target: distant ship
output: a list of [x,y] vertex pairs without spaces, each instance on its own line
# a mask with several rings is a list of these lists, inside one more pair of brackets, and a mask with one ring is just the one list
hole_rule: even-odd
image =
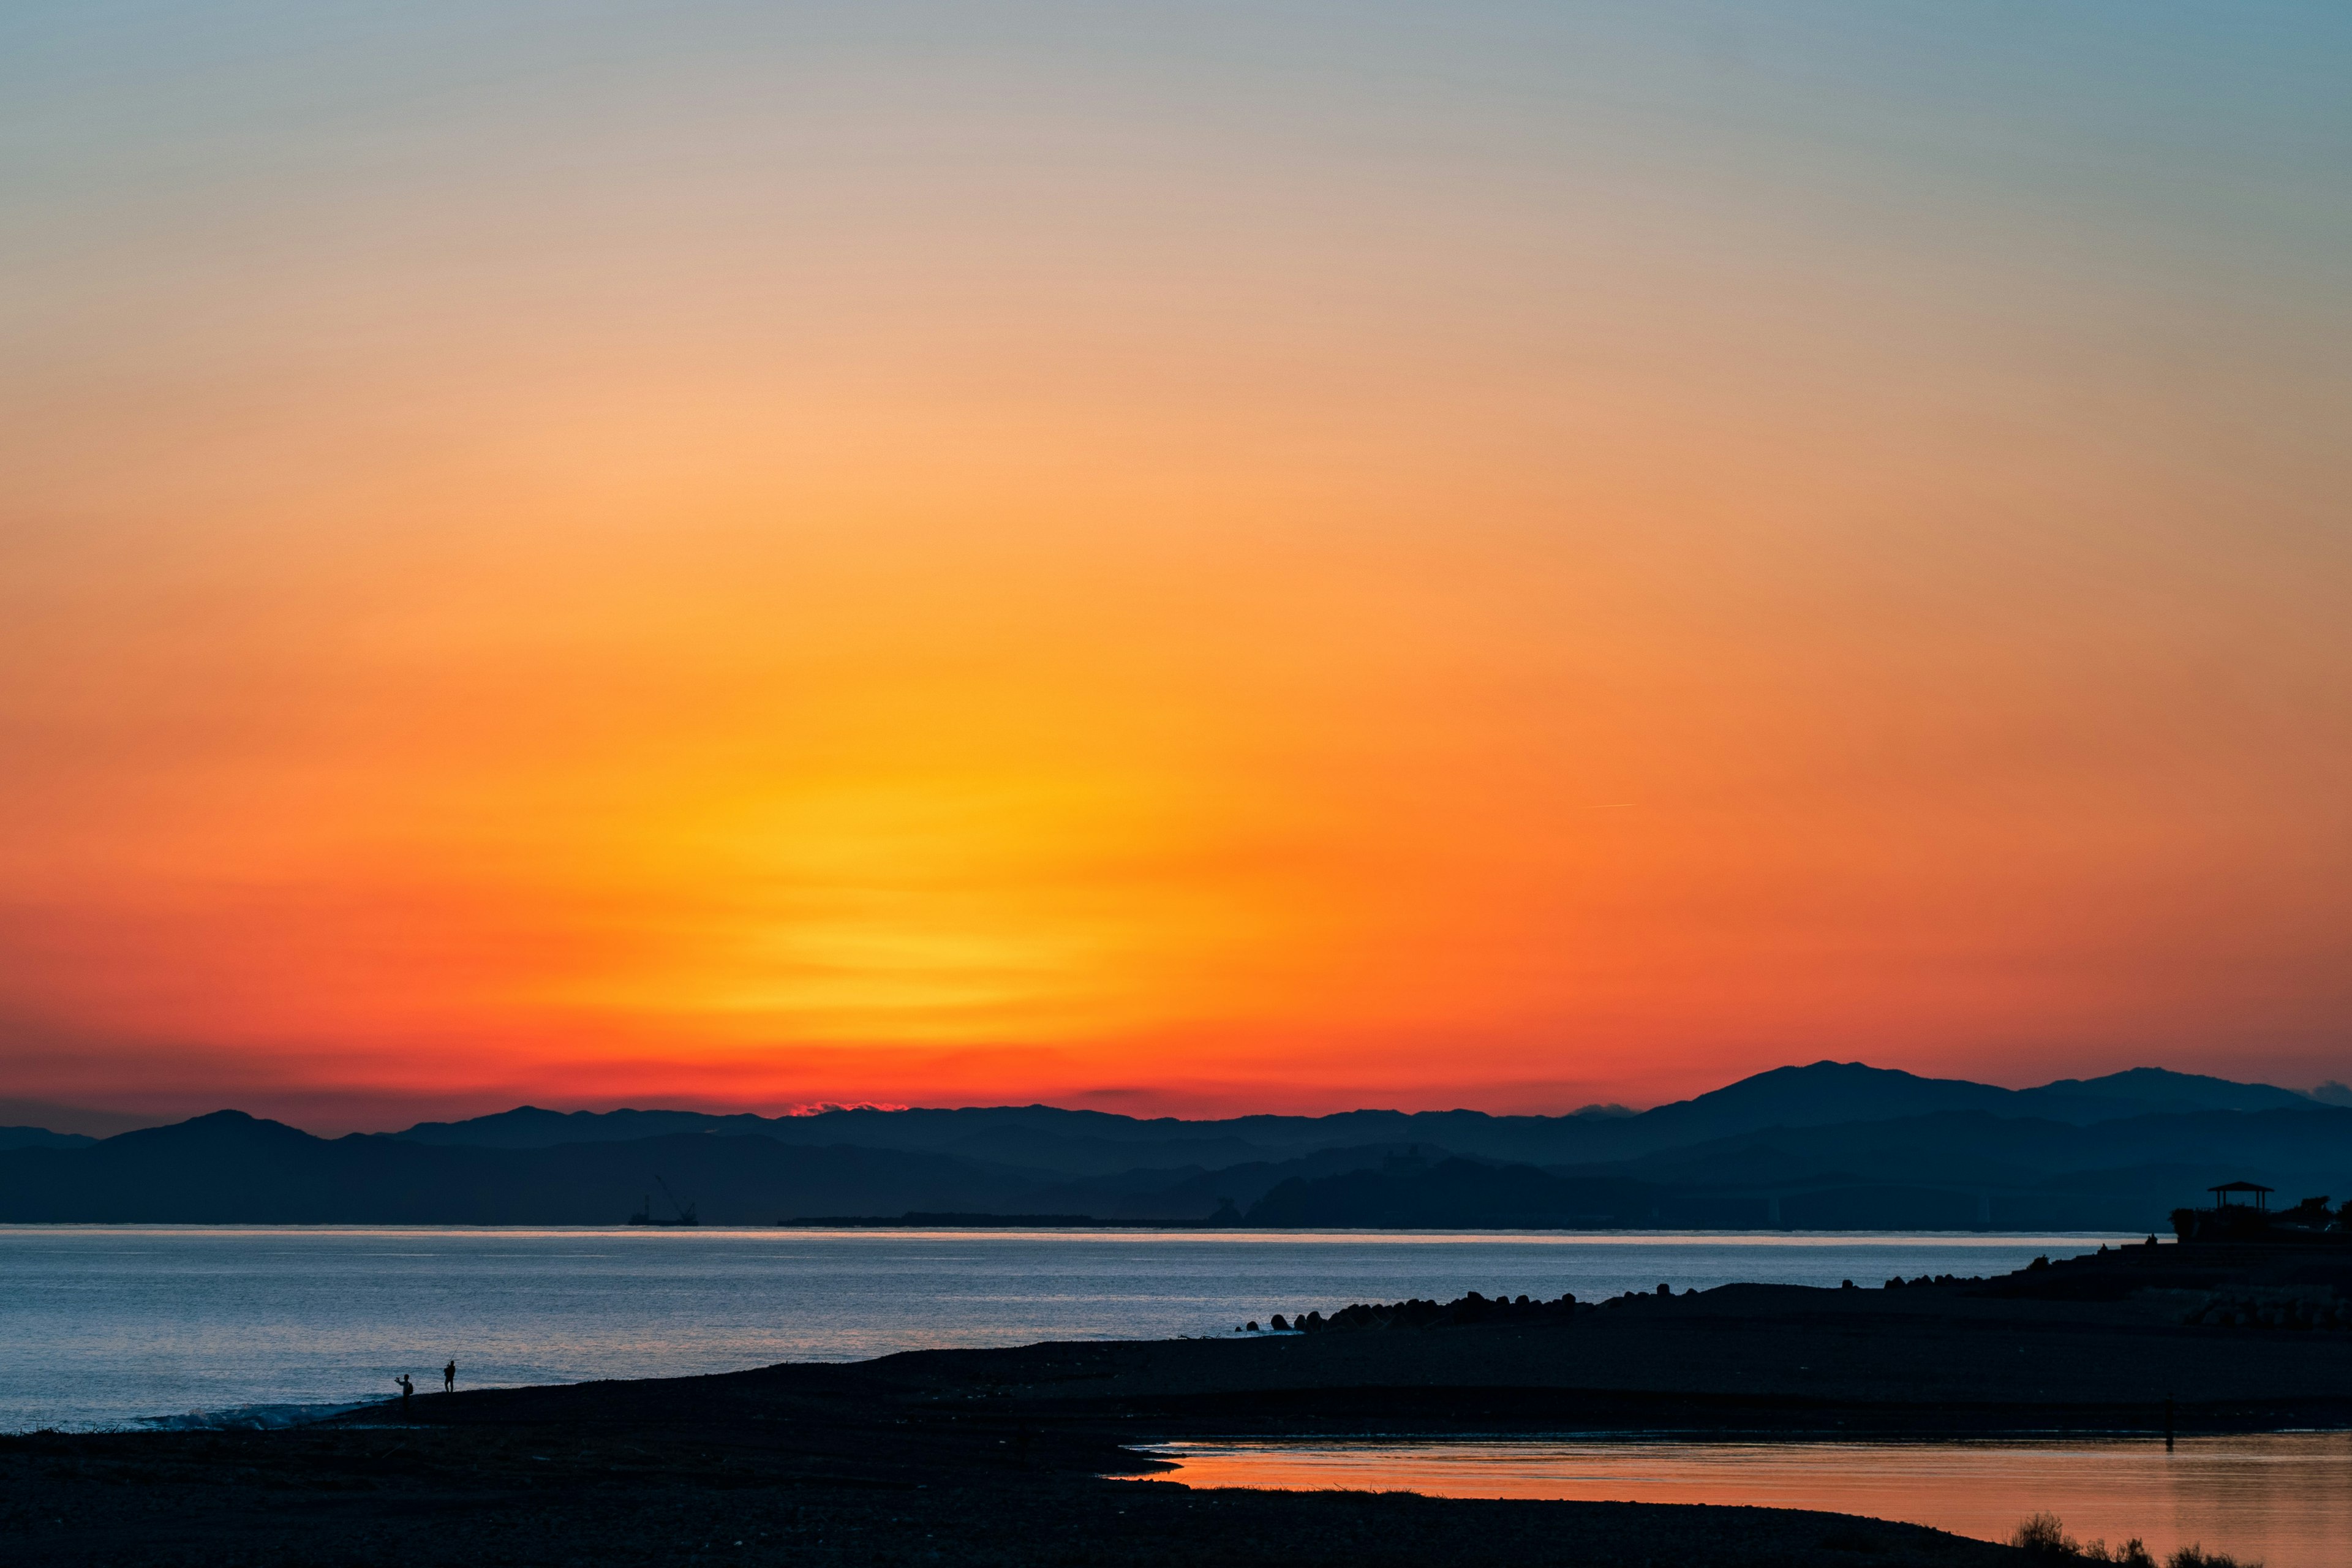
[[668,1188],[665,1180],[657,1175],[656,1179],[674,1213],[674,1217],[656,1217],[652,1212],[649,1194],[646,1196],[638,1212],[628,1217],[627,1225],[664,1227],[698,1226],[699,1223],[695,1203],[679,1204]]

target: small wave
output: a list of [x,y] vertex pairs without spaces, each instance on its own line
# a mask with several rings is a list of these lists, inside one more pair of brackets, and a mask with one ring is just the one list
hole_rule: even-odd
[[277,1404],[237,1406],[215,1411],[190,1411],[184,1414],[137,1418],[134,1426],[141,1429],[165,1431],[278,1429],[301,1426],[387,1404],[385,1400],[373,1399],[336,1404]]

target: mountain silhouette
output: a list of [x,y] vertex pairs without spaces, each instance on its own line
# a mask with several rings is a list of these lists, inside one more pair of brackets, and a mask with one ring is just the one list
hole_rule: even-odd
[[1255,1159],[1286,1161],[1327,1149],[1424,1143],[1477,1156],[1546,1163],[1622,1158],[1767,1127],[1826,1125],[1960,1110],[2085,1124],[2164,1111],[2289,1109],[2315,1102],[2293,1090],[2147,1068],[2021,1090],[1848,1063],[1822,1061],[1771,1069],[1695,1098],[1630,1115],[1512,1116],[1465,1110],[1412,1112],[1357,1110],[1319,1117],[1261,1115],[1198,1122],[1036,1105],[892,1110],[853,1109],[781,1117],[639,1110],[563,1113],[529,1106],[463,1121],[422,1123],[387,1138],[456,1146],[532,1148],[695,1131],[764,1136],[796,1143],[920,1150],[1081,1174],[1153,1165],[1212,1168]]
[[49,1148],[80,1148],[93,1144],[98,1140],[86,1134],[58,1132],[37,1127],[0,1127],[0,1151],[28,1147]]
[[488,1117],[330,1140],[231,1110],[96,1141],[23,1128],[0,1136],[0,1220],[17,1222],[614,1224],[637,1210],[658,1180],[698,1205],[706,1224],[769,1224],[796,1215],[894,1216],[909,1212],[1081,1215],[1114,1222],[1203,1223],[1213,1214],[1271,1226],[1596,1226],[2153,1229],[2215,1181],[2244,1176],[2296,1194],[2352,1195],[2352,1111],[2284,1089],[2147,1068],[2018,1089],[1827,1061],[1772,1069],[1697,1097],[1633,1115],[1496,1116],[1467,1110],[1244,1117],[1198,1122],[1041,1106],[844,1110],[781,1117],[655,1110],[568,1113],[525,1106]]

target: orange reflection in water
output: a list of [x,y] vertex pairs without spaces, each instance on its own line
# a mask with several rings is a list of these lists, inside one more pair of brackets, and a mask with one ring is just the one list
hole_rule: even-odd
[[2186,1438],[2170,1453],[2154,1440],[1929,1444],[1675,1442],[1562,1439],[1330,1444],[1173,1443],[1152,1450],[1181,1467],[1159,1478],[1200,1487],[1404,1490],[1450,1497],[1641,1501],[1812,1509],[1915,1522],[1987,1540],[2003,1540],[2033,1510],[2053,1511],[2079,1540],[2141,1538],[2159,1557],[2190,1542],[2276,1568],[2336,1568],[2352,1536],[2352,1433]]

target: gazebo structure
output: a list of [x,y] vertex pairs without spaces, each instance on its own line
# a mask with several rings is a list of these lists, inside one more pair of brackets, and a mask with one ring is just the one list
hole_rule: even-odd
[[[2251,1205],[2256,1212],[2266,1211],[2267,1196],[2275,1189],[2254,1183],[2242,1180],[2228,1183],[2208,1189],[2216,1198],[2215,1209],[2222,1209],[2231,1207],[2231,1194],[2251,1194]],[[2246,1206],[2242,1202],[2239,1206]]]
[[[2346,1237],[2326,1223],[2323,1199],[2311,1201],[2284,1215],[2270,1211],[2267,1201],[2274,1189],[2255,1182],[2236,1180],[2208,1188],[2213,1199],[2211,1207],[2173,1210],[2172,1218],[2176,1233],[2183,1242],[2301,1243],[2323,1237]],[[2318,1226],[2307,1224],[2305,1208],[2322,1206]]]

